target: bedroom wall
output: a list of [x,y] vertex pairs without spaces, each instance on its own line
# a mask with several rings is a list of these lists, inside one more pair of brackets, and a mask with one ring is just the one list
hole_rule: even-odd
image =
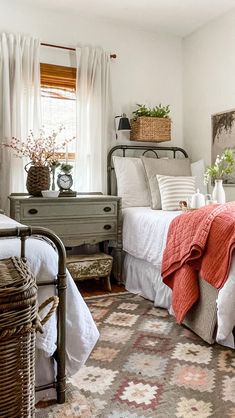
[[[72,46],[81,44],[101,46],[106,50],[117,54],[117,59],[112,62],[113,108],[113,116],[118,115],[124,111],[130,117],[136,103],[145,103],[153,105],[160,103],[171,105],[172,127],[172,144],[181,146],[183,141],[182,124],[182,42],[180,38],[161,34],[155,34],[115,24],[110,21],[99,20],[62,12],[47,11],[39,8],[34,4],[26,6],[23,1],[11,0],[1,0],[0,31],[17,32],[35,35],[44,42]],[[43,47],[42,52],[42,61],[67,65],[71,65],[74,55],[54,49]],[[118,137],[122,141],[128,138],[128,134],[123,134]]]
[[[207,164],[211,164],[211,115],[221,111],[230,110],[235,108],[235,11],[227,14],[211,22],[185,39],[183,42],[183,80],[184,122],[184,143],[186,148],[194,160],[204,158]],[[235,200],[235,186],[227,186],[226,191],[227,199],[231,200]]]

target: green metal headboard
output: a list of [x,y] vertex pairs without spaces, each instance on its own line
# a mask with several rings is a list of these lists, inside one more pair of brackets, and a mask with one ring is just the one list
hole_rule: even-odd
[[110,149],[107,158],[107,191],[108,195],[112,195],[115,187],[111,187],[115,184],[116,186],[116,179],[114,175],[114,168],[112,164],[112,158],[116,151],[121,151],[122,157],[127,157],[126,153],[131,150],[134,151],[138,150],[142,156],[143,155],[147,154],[145,153],[152,152],[156,158],[160,158],[158,153],[163,152],[172,153],[174,158],[176,158],[177,154],[182,154],[186,159],[188,156],[187,152],[184,149],[177,147],[160,146],[154,145],[117,145]]

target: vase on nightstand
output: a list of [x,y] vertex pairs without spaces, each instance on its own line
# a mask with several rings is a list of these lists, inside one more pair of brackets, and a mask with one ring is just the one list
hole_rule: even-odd
[[26,187],[29,194],[33,196],[41,196],[41,191],[44,190],[48,190],[50,187],[50,171],[48,166],[39,166],[31,165],[29,169],[28,169],[26,164],[25,168],[27,175]]
[[216,201],[220,204],[224,204],[226,202],[226,198],[224,189],[223,184],[223,180],[221,179],[217,179],[216,181],[215,179],[215,184],[212,193],[212,199]]

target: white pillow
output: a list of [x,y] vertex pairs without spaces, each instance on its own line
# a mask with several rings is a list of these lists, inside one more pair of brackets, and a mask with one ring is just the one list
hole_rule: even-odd
[[208,192],[207,185],[204,184],[204,179],[205,167],[204,160],[201,159],[193,163],[191,163],[191,168],[192,176],[195,176],[196,178],[196,189],[199,189],[202,194],[207,194]]
[[157,177],[161,198],[162,205],[162,209],[170,211],[175,210],[180,210],[179,203],[182,200],[187,201],[187,199],[195,193],[196,187],[195,177],[189,176],[171,176],[157,175]]
[[134,207],[138,206],[141,207],[150,206],[150,200],[148,187],[144,169],[142,162],[140,158],[127,157],[123,157],[113,156],[113,162],[117,180],[117,188],[118,196],[122,197],[122,208],[130,207]]
[[154,209],[161,209],[161,199],[157,179],[156,175],[182,176],[191,176],[190,160],[188,158],[176,159],[151,158],[147,157],[141,157],[145,171],[148,180],[149,192],[150,190],[151,208]]

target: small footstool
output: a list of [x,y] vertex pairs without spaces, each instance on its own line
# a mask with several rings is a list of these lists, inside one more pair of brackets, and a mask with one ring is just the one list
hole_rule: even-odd
[[113,257],[107,254],[103,253],[95,253],[97,254],[92,254],[76,255],[68,256],[66,261],[67,267],[75,282],[76,281],[80,281],[88,279],[99,278],[106,279],[106,284],[107,290],[111,291],[110,275],[111,273],[113,261]]

